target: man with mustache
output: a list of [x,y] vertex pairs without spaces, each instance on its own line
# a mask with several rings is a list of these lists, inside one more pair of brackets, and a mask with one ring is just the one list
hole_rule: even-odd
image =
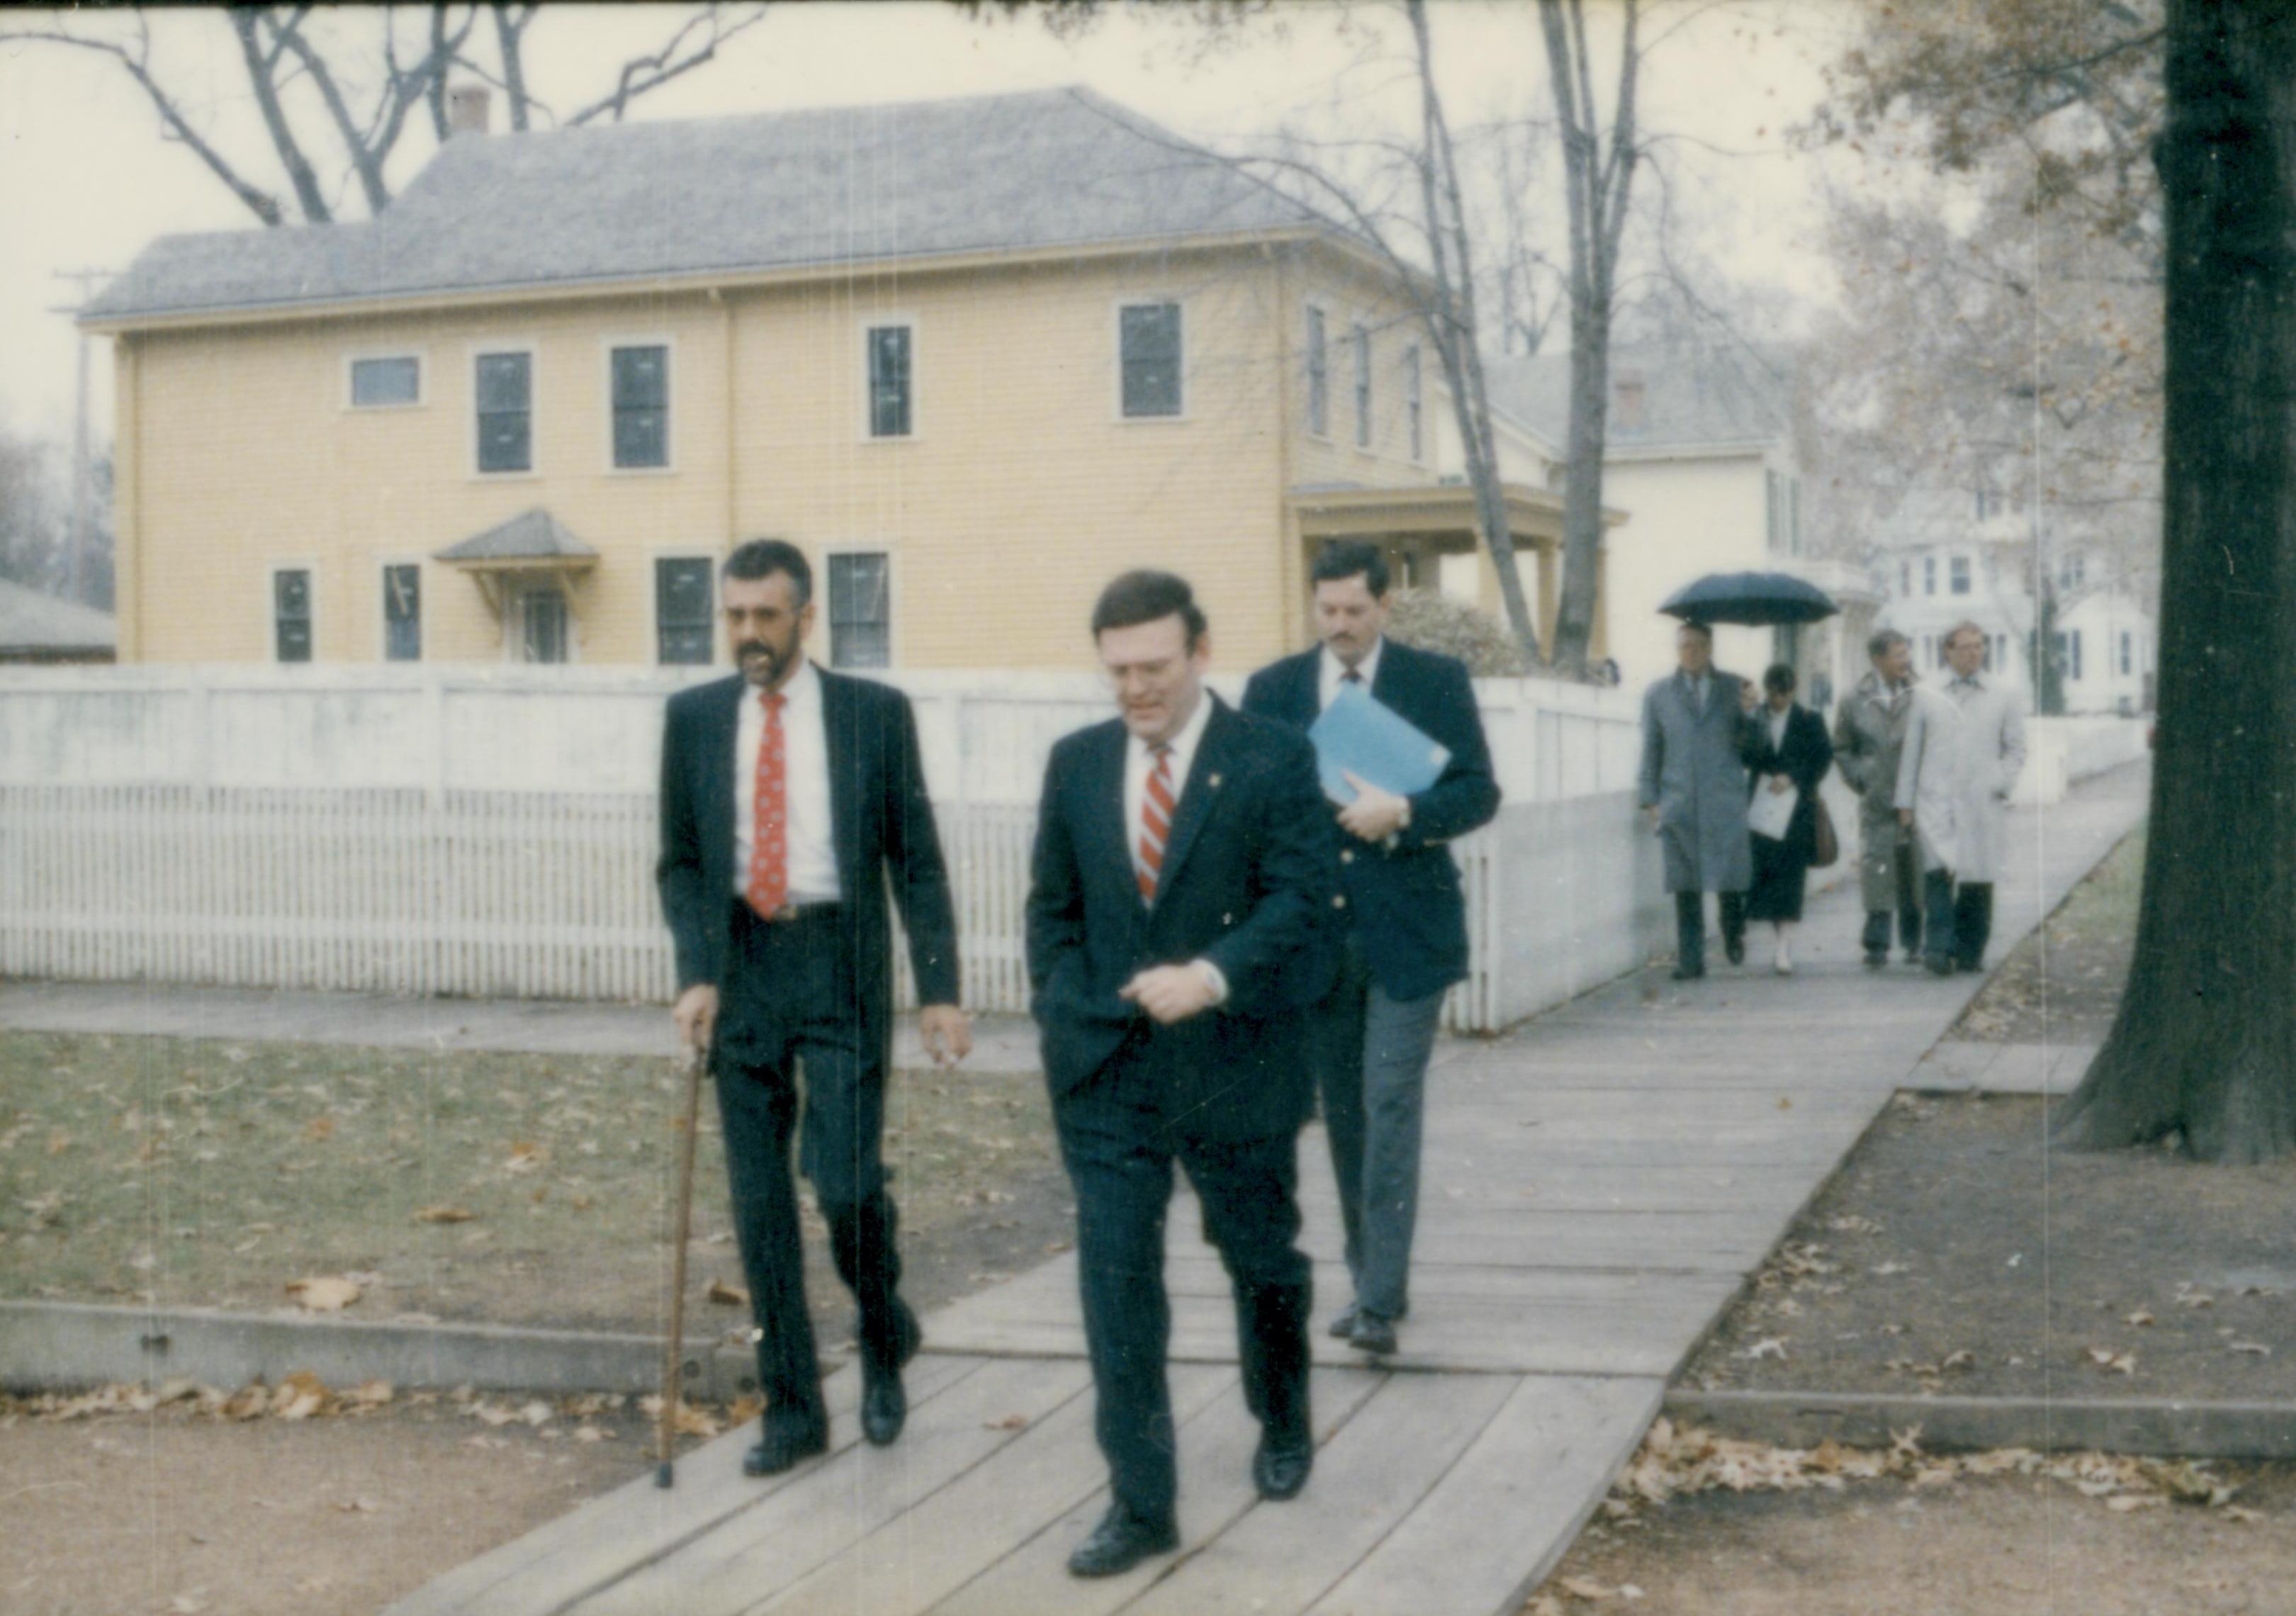
[[1096,1434],[1111,1471],[1111,1507],[1068,1562],[1078,1577],[1111,1576],[1177,1546],[1175,1433],[1165,1369],[1171,1315],[1163,1277],[1165,1224],[1176,1160],[1198,1192],[1205,1233],[1219,1251],[1234,1292],[1245,1402],[1262,1427],[1251,1475],[1263,1498],[1289,1500],[1306,1485],[1314,1453],[1308,1407],[1310,1268],[1298,1244],[1296,1136],[1312,1102],[1305,1014],[1330,984],[1337,868],[1333,831],[1305,735],[1221,704],[1201,683],[1211,653],[1206,621],[1185,580],[1163,571],[1125,573],[1105,589],[1091,618],[1095,644],[1117,696],[1120,717],[1063,737],[1048,760],[1027,908],[1027,954],[1056,1130],[1077,1199],[1081,1300],[1097,1396]]
[[889,876],[906,928],[925,1048],[938,1064],[969,1054],[952,904],[908,700],[897,689],[817,669],[802,653],[816,616],[808,562],[788,542],[755,538],[735,548],[721,570],[725,619],[741,672],[671,697],[664,733],[659,885],[674,941],[679,992],[674,1014],[681,1042],[710,1052],[723,1123],[735,1230],[752,1300],[764,1417],[744,1472],[775,1474],[827,1448],[827,1422],[805,1291],[791,1140],[828,1225],[835,1267],[858,1304],[863,1432],[881,1447],[899,1436],[907,1407],[899,1373],[922,1339],[915,1317],[898,1296],[897,1214],[880,1152],[890,1046],[892,985],[887,890]]

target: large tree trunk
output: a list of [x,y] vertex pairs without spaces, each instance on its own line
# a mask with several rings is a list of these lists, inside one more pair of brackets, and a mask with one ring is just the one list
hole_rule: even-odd
[[2111,1038],[2068,1107],[2060,1136],[2078,1147],[2120,1147],[2180,1133],[2190,1154],[2212,1162],[2252,1162],[2296,1150],[2296,487],[2290,482],[2296,400],[2296,29],[2282,8],[2243,0],[2173,0],[2169,9],[2168,122],[2158,152],[2167,207],[2166,412],[2160,726],[2143,901],[2130,980]]
[[1584,675],[1597,606],[1598,561],[1603,537],[1603,488],[1610,382],[1610,307],[1606,297],[1600,308],[1582,314],[1573,299],[1570,365],[1570,398],[1566,450],[1562,578],[1554,639],[1556,662],[1573,674]]

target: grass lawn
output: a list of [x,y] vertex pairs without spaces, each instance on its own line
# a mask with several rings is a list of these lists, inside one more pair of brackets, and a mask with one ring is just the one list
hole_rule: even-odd
[[[347,1276],[362,1290],[347,1317],[401,1317],[650,1331],[662,1319],[679,1070],[660,1059],[402,1050],[0,1031],[0,1296],[241,1308],[295,1306],[286,1286],[308,1276]],[[887,1156],[895,1168],[916,1300],[927,1305],[1039,1259],[1070,1223],[1040,1079],[960,1073],[898,1072],[889,1097]],[[689,1332],[747,1323],[745,1308],[704,1302],[713,1282],[739,1286],[712,1095],[704,1094]],[[820,1309],[844,1308],[810,1209],[809,1286]]]

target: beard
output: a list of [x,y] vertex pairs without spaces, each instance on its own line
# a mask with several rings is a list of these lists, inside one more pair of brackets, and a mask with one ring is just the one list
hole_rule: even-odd
[[[795,652],[795,646],[780,647],[764,640],[750,639],[739,643],[734,649],[737,661],[754,682],[768,687],[777,683]],[[762,659],[762,665],[752,669],[750,660],[753,655]]]

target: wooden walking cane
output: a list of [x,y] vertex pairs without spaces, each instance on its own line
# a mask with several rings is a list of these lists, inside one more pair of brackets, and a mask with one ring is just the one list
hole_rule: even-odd
[[682,1396],[683,1317],[685,1294],[701,1088],[707,1059],[705,1047],[695,1046],[687,1062],[672,1263],[672,1287],[668,1330],[665,1344],[658,1448],[657,1488],[669,1489],[674,1483],[673,1458],[677,1414]]

